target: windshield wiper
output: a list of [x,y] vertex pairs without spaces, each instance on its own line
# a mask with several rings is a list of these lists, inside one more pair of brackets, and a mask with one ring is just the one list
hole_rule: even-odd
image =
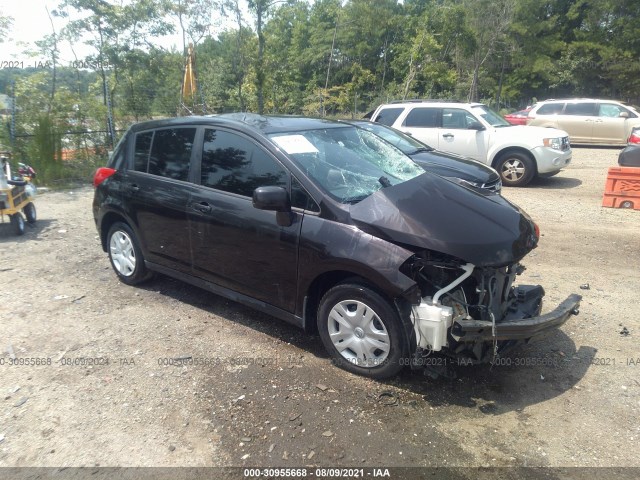
[[392,186],[391,182],[389,180],[386,176],[381,176],[378,180],[381,185],[385,188]]
[[423,152],[429,152],[434,150],[433,148],[429,147],[420,147],[413,151],[408,154],[408,155],[412,155]]

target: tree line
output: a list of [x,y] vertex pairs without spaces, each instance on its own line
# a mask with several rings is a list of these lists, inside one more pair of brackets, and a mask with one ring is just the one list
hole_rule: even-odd
[[[0,91],[15,100],[14,123],[1,130],[0,144],[12,143],[17,155],[36,157],[74,145],[88,157],[96,152],[89,147],[105,144],[105,132],[121,130],[133,122],[159,116],[236,111],[324,116],[359,117],[382,102],[415,98],[435,98],[486,102],[500,110],[520,109],[538,99],[581,96],[606,97],[637,103],[640,92],[640,3],[636,0],[407,0],[401,3],[395,0],[62,0],[47,14],[67,20],[60,32],[53,27],[36,42],[38,54],[46,59],[47,69],[0,69]],[[179,95],[188,43],[194,44],[198,91],[186,99]],[[75,61],[90,68],[72,68],[59,62],[62,47],[86,43],[92,53]],[[170,32],[182,36],[182,46],[169,50],[157,40]],[[59,149],[38,148],[35,140],[62,135]],[[0,40],[12,31],[11,20],[0,13]],[[89,132],[73,137],[70,132]]]

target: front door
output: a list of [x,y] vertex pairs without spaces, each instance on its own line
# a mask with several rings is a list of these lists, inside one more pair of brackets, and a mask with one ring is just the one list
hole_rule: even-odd
[[289,173],[271,154],[250,139],[238,133],[216,128],[206,128],[204,132],[199,178],[200,184],[189,198],[187,208],[191,240],[194,275],[235,291],[252,297],[291,312],[295,309],[297,277],[297,249],[303,214],[295,212],[292,225],[287,227],[278,226],[275,212],[259,210],[252,206],[252,195],[255,188],[262,186],[280,186],[288,188]]

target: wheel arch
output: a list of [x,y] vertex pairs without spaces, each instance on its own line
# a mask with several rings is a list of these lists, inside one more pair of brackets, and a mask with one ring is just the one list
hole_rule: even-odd
[[533,166],[534,172],[532,178],[538,177],[538,167],[537,162],[535,157],[530,150],[522,147],[513,146],[511,147],[507,147],[495,153],[491,163],[492,168],[493,168],[500,173],[498,169],[498,164],[504,156],[513,153],[519,153],[524,155],[531,160]]
[[383,287],[355,272],[344,270],[331,270],[323,273],[317,276],[311,283],[307,289],[305,299],[303,315],[305,319],[304,326],[306,333],[315,335],[318,334],[317,323],[317,313],[321,300],[328,291],[335,286],[342,283],[353,283],[362,285],[374,291],[389,303],[391,307],[395,309],[402,322],[402,330],[411,353],[415,347],[415,333],[409,319],[411,308],[411,302],[405,297],[401,295],[395,298],[390,297],[385,291]]
[[[103,251],[107,252],[107,236],[109,231],[113,224],[120,222],[127,224],[133,231],[135,235],[139,238],[139,235],[135,226],[123,213],[116,211],[110,210],[103,215],[100,221],[100,240]],[[140,248],[144,248],[141,245]]]

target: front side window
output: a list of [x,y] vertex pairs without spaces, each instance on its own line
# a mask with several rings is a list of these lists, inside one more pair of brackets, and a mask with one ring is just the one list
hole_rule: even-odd
[[439,125],[439,109],[435,108],[413,108],[406,118],[404,124],[405,127],[437,128]]
[[291,182],[291,203],[292,207],[294,207],[315,212],[319,212],[320,210],[317,204],[306,190],[295,177],[292,177]]
[[461,109],[443,108],[442,113],[442,127],[452,129],[467,129],[469,124],[477,122],[477,119],[467,112]]
[[381,138],[368,131],[352,126],[284,133],[270,134],[271,138],[316,184],[333,198],[342,203],[357,203],[380,189],[402,183],[423,174],[425,171],[399,150]]
[[631,113],[627,109],[621,106],[615,104],[599,103],[599,109],[598,116],[603,117],[618,118],[622,112]]
[[205,129],[201,169],[201,184],[208,187],[245,196],[252,197],[254,189],[263,186],[276,186],[287,187],[287,174],[284,168],[264,150],[247,139],[241,136],[221,130]]

